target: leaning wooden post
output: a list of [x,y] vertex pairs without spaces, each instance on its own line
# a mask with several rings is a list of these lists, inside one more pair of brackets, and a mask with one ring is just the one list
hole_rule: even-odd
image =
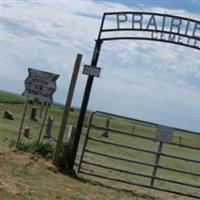
[[27,97],[24,105],[24,109],[23,112],[20,126],[17,140],[16,145],[16,149],[18,147],[20,140],[23,126],[26,113],[27,109],[28,101],[28,97]]
[[45,113],[42,123],[39,134],[37,143],[39,144],[40,142],[41,137],[43,129],[46,119],[48,111],[49,105],[49,103],[47,103],[46,106]]
[[64,136],[65,131],[68,118],[71,106],[71,104],[74,92],[77,79],[80,66],[82,58],[82,56],[81,54],[77,54],[77,55],[74,67],[68,92],[68,95],[66,101],[64,110],[61,124],[58,137],[55,153],[54,157],[53,164],[58,166],[59,164],[59,157],[62,146],[62,143]]

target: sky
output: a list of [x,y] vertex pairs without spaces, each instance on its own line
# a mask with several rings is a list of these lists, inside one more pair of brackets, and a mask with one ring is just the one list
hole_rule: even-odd
[[[190,18],[200,19],[200,0],[111,0],[107,1],[97,0],[64,0],[60,1],[46,0],[1,0],[1,52],[0,75],[0,90],[22,93],[24,89],[24,81],[28,74],[28,67],[34,68],[55,73],[61,75],[57,81],[57,90],[54,96],[54,101],[64,103],[66,98],[74,63],[77,53],[81,53],[83,58],[74,96],[73,101],[74,106],[80,107],[86,82],[87,76],[82,74],[83,64],[90,64],[93,50],[101,22],[101,18],[104,12],[125,11],[146,11],[177,15]],[[136,118],[166,125],[200,132],[200,66],[199,51],[194,49],[177,45],[150,41],[132,41],[113,41],[103,43],[99,60],[98,65],[102,70],[100,78],[95,78],[88,106],[89,110],[98,110]]]

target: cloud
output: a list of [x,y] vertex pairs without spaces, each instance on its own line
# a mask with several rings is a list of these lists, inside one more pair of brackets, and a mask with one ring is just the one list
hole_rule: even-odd
[[[102,74],[100,79],[95,79],[92,92],[92,96],[89,104],[89,108],[117,113],[170,125],[182,127],[189,129],[200,130],[198,123],[200,109],[199,107],[200,91],[200,68],[199,51],[175,45],[151,42],[137,41],[116,41],[114,42],[104,42],[99,60],[98,66],[103,68]],[[27,74],[27,68],[31,67],[53,72],[61,75],[58,81],[58,88],[54,99],[64,102],[76,54],[83,53],[83,64],[90,64],[95,41],[99,28],[101,19],[103,12],[142,10],[139,6],[132,6],[128,7],[119,3],[111,3],[103,1],[89,1],[7,1],[3,5],[3,14],[2,18],[3,22],[2,53],[2,68],[0,76],[3,81],[1,88],[19,92],[23,91],[23,82]],[[73,103],[77,106],[80,106],[85,85],[86,77],[80,73]],[[190,13],[185,10],[171,10],[159,7],[148,8],[148,11],[172,14],[177,14],[183,16],[190,16],[200,19],[195,13]],[[145,7],[141,8],[145,11]]]

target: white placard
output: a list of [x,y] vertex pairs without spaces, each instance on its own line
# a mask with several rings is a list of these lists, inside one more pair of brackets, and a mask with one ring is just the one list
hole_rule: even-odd
[[171,143],[173,138],[173,136],[174,128],[162,125],[158,125],[157,130],[156,136],[156,140],[161,141],[159,142]]
[[97,67],[90,66],[88,65],[84,65],[83,71],[83,75],[84,74],[96,77],[100,77],[101,68]]

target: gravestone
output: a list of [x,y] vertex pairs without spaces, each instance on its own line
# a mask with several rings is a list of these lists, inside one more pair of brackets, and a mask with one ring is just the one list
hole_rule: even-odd
[[47,138],[51,138],[51,134],[53,123],[53,117],[49,116],[46,129],[45,135],[42,137]]
[[110,122],[109,118],[107,118],[106,123],[106,128],[105,126],[106,129],[104,133],[101,135],[104,137],[109,137],[108,133],[109,125],[110,127]]
[[14,120],[13,115],[9,110],[6,110],[4,113],[3,119],[4,118],[5,119]]
[[24,130],[24,134],[23,132],[24,137],[29,138],[30,138],[30,127],[25,127]]
[[76,131],[76,127],[75,127],[71,125],[67,125],[67,130],[68,140],[69,144],[73,145],[74,143],[75,135]]
[[31,111],[30,119],[36,121],[37,121],[36,115],[37,113],[37,109],[36,108],[32,108]]

